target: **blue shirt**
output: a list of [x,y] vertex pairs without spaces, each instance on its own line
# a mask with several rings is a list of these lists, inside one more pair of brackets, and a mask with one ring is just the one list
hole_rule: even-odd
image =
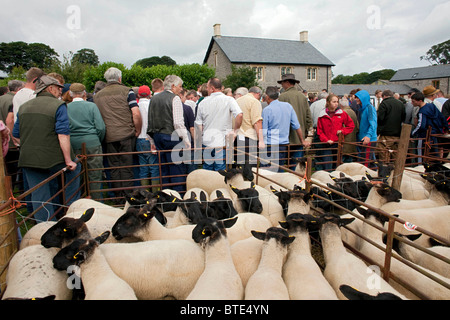
[[263,124],[263,130],[264,140],[267,145],[272,145],[289,144],[289,138],[290,128],[296,130],[300,128],[300,125],[296,114],[292,106],[286,102],[282,102],[278,100],[274,100],[266,107],[262,110]]

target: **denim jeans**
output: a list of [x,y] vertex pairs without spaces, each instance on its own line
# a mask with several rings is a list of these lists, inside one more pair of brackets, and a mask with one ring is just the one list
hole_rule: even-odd
[[[145,179],[150,177],[155,179],[159,178],[159,167],[157,166],[158,162],[158,155],[150,152],[151,148],[150,141],[146,139],[138,138],[136,144],[136,150],[139,152],[145,152],[147,153],[138,154],[139,164],[142,167],[139,167],[139,179]],[[149,164],[153,166],[144,166]]]
[[[321,161],[326,162],[331,162],[335,160],[336,154],[335,155],[336,150],[335,149],[339,145],[335,144],[337,143],[333,144],[324,143],[320,146],[325,149],[321,151],[321,152],[323,156]],[[335,164],[331,163],[324,163],[323,165],[322,163],[323,169],[324,170],[333,170]]]
[[278,165],[283,166],[287,163],[286,159],[288,155],[288,145],[268,145],[264,151],[260,151],[260,157],[265,160],[270,161],[270,163],[266,163],[264,160],[261,164],[261,167],[269,167],[268,170],[276,172],[283,172],[283,169],[271,165],[274,164]]
[[218,148],[208,148],[207,146],[203,145],[204,150],[203,153],[203,157],[204,161],[203,165],[203,169],[214,171],[225,170],[226,168],[226,162],[224,158],[224,150],[222,147]]
[[[48,203],[46,202],[57,193],[59,188],[59,181],[60,177],[56,177],[36,190],[32,192],[31,196],[33,208],[34,211],[45,203],[44,207],[35,213],[34,218],[38,223],[41,222],[50,220],[58,206],[62,205],[61,200],[57,197]],[[79,189],[80,185],[80,179],[78,176],[72,183],[67,184],[81,172],[81,164],[78,163],[77,168],[73,171],[68,170],[64,173],[64,177],[66,186],[66,190],[65,192],[67,201],[66,205],[68,206],[72,203],[80,198],[80,193]],[[65,167],[65,164],[60,164],[49,169],[23,168],[26,175],[29,186],[30,189],[34,187],[57,172]],[[55,221],[57,219],[53,218],[51,220]]]
[[[161,151],[166,151],[160,153],[161,163],[161,174],[163,178],[162,180],[163,184],[174,183],[185,183],[187,177],[183,176],[178,175],[184,175],[186,172],[185,164],[181,163],[177,164],[172,163],[172,153],[173,148],[180,144],[181,140],[173,141],[171,139],[171,135],[158,133],[155,133],[153,137],[155,144],[157,149]],[[186,191],[186,187],[185,184],[181,184],[166,187],[172,189],[176,191]],[[180,176],[167,178],[168,175],[173,176]]]

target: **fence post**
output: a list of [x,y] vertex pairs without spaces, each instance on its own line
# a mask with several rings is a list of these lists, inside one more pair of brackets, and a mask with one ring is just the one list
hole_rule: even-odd
[[394,169],[392,184],[392,187],[397,190],[400,190],[402,180],[402,176],[404,171],[406,160],[409,145],[411,130],[412,130],[412,126],[408,124],[403,124],[402,127],[400,139],[398,145],[397,153],[396,155]]
[[337,154],[336,167],[340,166],[342,163],[343,154],[344,140],[344,135],[345,134],[341,133],[338,136],[338,145]]
[[[0,270],[3,270],[8,263],[11,257],[17,250],[17,233],[16,231],[17,227],[15,219],[15,213],[10,213],[0,212],[0,242],[0,266]],[[3,155],[1,155],[0,160],[0,202],[5,203],[8,199],[11,188],[11,179],[8,179],[5,174],[5,164]],[[4,292],[6,276],[6,271],[2,274],[0,274],[0,278],[1,292]],[[0,135],[0,144],[1,146],[2,139]],[[5,241],[1,240],[5,239]]]

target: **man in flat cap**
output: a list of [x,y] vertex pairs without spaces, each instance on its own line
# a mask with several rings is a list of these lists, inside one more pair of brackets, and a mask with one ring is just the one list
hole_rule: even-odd
[[[69,119],[67,113],[67,107],[64,101],[58,99],[63,87],[57,80],[44,74],[36,80],[36,98],[24,103],[19,110],[17,120],[14,125],[13,136],[20,140],[20,153],[18,166],[22,168],[26,176],[31,189],[63,168],[68,167],[64,174],[66,179],[66,199],[70,199],[66,204],[68,205],[79,198],[79,178],[76,178],[81,170],[81,165],[74,162],[75,156],[70,144],[70,136]],[[58,199],[48,200],[56,194],[59,188],[58,183],[60,179],[56,178],[35,190],[32,194],[33,209],[36,210],[45,203],[44,208],[35,213],[34,219],[38,222],[53,220],[54,208],[52,204],[45,204],[47,202],[57,203]]]
[[[296,79],[294,74],[284,74],[279,82],[284,90],[279,97],[279,101],[284,102],[288,102],[293,107],[298,119],[305,141],[308,136],[309,130],[312,129],[313,124],[311,112],[307,99],[303,93],[296,88],[296,85],[300,83],[300,81]],[[299,158],[303,156],[304,153],[302,144],[295,130],[291,130],[289,138],[290,144],[297,145],[291,148],[291,157]],[[293,154],[292,150],[295,150]]]
[[[69,89],[69,93],[73,101],[67,105],[70,124],[70,141],[75,154],[82,154],[82,143],[86,143],[86,154],[91,155],[103,154],[102,145],[102,141],[104,140],[106,129],[104,121],[96,104],[92,102],[87,101],[87,95],[85,86],[80,83],[72,83]],[[99,156],[87,157],[87,169],[94,169],[88,171],[89,181],[102,181],[103,156]],[[97,200],[102,198],[102,192],[94,192],[101,189],[101,182],[88,183],[90,194],[93,199]]]

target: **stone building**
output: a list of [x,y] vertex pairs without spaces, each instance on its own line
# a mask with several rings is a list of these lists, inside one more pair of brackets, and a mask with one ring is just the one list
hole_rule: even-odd
[[395,74],[390,80],[391,83],[396,84],[402,84],[407,85],[413,88],[416,88],[422,91],[427,85],[432,85],[436,88],[441,90],[445,96],[450,94],[450,63],[445,65],[436,65],[432,66],[403,69],[398,70]]
[[211,40],[204,59],[204,63],[216,69],[216,76],[221,79],[225,79],[227,75],[231,74],[232,65],[238,67],[249,66],[255,70],[260,87],[264,89],[268,86],[279,86],[276,81],[280,80],[282,75],[288,73],[293,73],[300,82],[300,88],[309,92],[317,93],[325,89],[330,90],[332,74],[331,69],[334,64],[319,51],[308,42],[308,31],[300,32],[300,37],[299,41],[240,37],[222,36],[220,30],[220,23],[214,26],[214,35]]

